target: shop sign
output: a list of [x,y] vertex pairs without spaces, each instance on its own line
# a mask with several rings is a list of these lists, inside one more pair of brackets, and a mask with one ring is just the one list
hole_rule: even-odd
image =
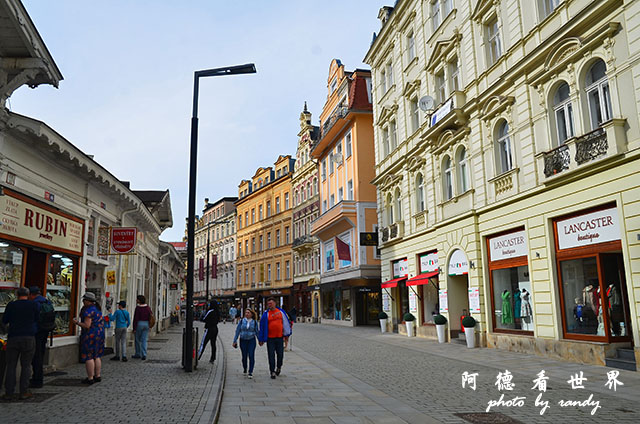
[[408,261],[407,259],[403,259],[401,260],[395,261],[393,264],[393,272],[394,278],[403,277],[408,275]]
[[170,290],[178,290],[178,283],[170,283],[169,286]]
[[468,266],[468,261],[465,253],[461,249],[456,249],[451,256],[449,263],[449,268],[448,274],[452,276],[460,275],[464,275],[468,274],[469,267]]
[[444,313],[448,312],[448,303],[447,290],[445,289],[440,289],[439,292],[439,311],[440,313]]
[[431,126],[433,126],[448,114],[451,112],[453,104],[453,98],[450,98],[450,99],[440,106],[434,113],[431,117]]
[[270,295],[281,295],[282,293],[282,291],[280,290],[270,290]]
[[137,235],[137,227],[112,227],[111,230],[111,241],[110,239],[111,254],[127,254],[132,253],[136,245]]
[[558,249],[564,249],[587,246],[604,242],[621,240],[617,209],[614,207],[567,219],[561,221],[557,221]]
[[382,307],[383,311],[388,313],[391,312],[391,305],[389,293],[385,290],[383,290],[382,295]]
[[491,238],[489,243],[490,247],[490,257],[492,261],[515,258],[523,256],[527,256],[527,243],[526,234],[524,230],[492,238]]
[[373,290],[370,288],[366,287],[362,287],[357,291],[362,292],[370,292]]
[[82,254],[84,223],[79,219],[72,219],[48,209],[41,208],[28,201],[15,197],[6,190],[5,195],[0,197],[0,216],[1,222],[0,233],[27,242],[33,242],[53,249],[80,255]]
[[480,313],[480,303],[479,288],[477,287],[470,287],[468,290],[469,312],[472,313]]
[[360,235],[360,246],[377,246],[378,244],[378,233],[376,232],[361,232]]
[[420,273],[432,272],[437,271],[439,266],[438,261],[438,256],[437,252],[433,252],[428,254],[422,255],[420,257]]
[[411,289],[410,288],[408,297],[409,299],[409,311],[412,313],[417,313],[418,310],[417,305],[417,294]]

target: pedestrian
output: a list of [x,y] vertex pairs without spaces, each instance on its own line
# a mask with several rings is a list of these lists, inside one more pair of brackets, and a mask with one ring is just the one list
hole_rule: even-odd
[[147,352],[147,342],[150,325],[150,321],[153,313],[150,307],[146,303],[146,297],[143,295],[137,295],[137,305],[134,313],[133,330],[135,337],[135,353],[131,358],[146,360]]
[[234,324],[236,323],[236,319],[238,311],[234,305],[231,305],[230,309],[229,310],[229,317]]
[[48,299],[41,295],[40,287],[35,286],[29,287],[29,299],[33,301],[38,305],[39,315],[37,326],[37,331],[35,337],[35,351],[32,362],[32,368],[33,372],[29,387],[36,388],[43,388],[43,365],[44,357],[48,335],[55,329],[55,317],[56,315],[54,307]]
[[[297,310],[295,306],[290,310],[289,314],[289,318],[291,323],[291,327],[293,330],[294,323],[296,323],[297,317]],[[292,351],[292,335],[290,335],[288,339],[285,339],[285,344],[284,349],[290,351]]]
[[263,314],[260,321],[259,336],[259,345],[262,346],[266,341],[270,373],[271,379],[275,379],[280,374],[283,363],[284,351],[284,340],[288,338],[291,334],[291,325],[288,317],[285,311],[277,307],[275,299],[271,297],[267,299],[267,309]]
[[127,329],[131,323],[130,320],[130,315],[126,308],[126,301],[123,300],[118,303],[118,308],[115,313],[111,313],[111,310],[107,310],[110,312],[109,316],[109,320],[115,322],[115,354],[110,360],[120,360],[123,362],[127,362],[128,360],[126,356]]
[[208,343],[211,342],[211,349],[212,351],[209,363],[214,363],[216,356],[216,340],[218,333],[218,325],[220,318],[220,313],[219,306],[216,301],[211,301],[208,310],[202,319],[205,324],[205,330],[199,350],[198,355],[198,359],[200,359]]
[[1,321],[8,326],[8,338],[6,348],[6,367],[4,400],[15,400],[16,371],[18,360],[20,360],[21,372],[19,387],[20,393],[19,398],[25,400],[33,396],[28,389],[31,372],[31,365],[36,347],[35,337],[37,330],[37,323],[39,316],[38,304],[28,299],[29,289],[21,286],[17,291],[17,299],[9,303],[6,307]]
[[105,332],[103,316],[100,305],[97,302],[95,294],[91,292],[86,292],[82,298],[83,306],[80,312],[80,318],[74,318],[74,323],[82,328],[80,339],[80,360],[84,363],[87,376],[81,383],[91,385],[101,381],[101,358],[104,353]]
[[[252,380],[253,376],[253,372],[255,364],[255,359],[256,339],[258,336],[259,327],[258,326],[256,313],[252,310],[248,308],[245,311],[244,318],[240,320],[236,328],[233,344],[234,349],[238,347],[237,340],[240,339],[240,347],[242,358],[243,374]],[[247,370],[247,359],[249,363],[249,367]]]

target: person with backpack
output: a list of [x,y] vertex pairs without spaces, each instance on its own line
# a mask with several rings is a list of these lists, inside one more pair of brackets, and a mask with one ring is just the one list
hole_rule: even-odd
[[40,288],[36,286],[29,287],[29,300],[33,301],[38,305],[39,311],[39,318],[37,324],[37,331],[35,337],[36,347],[32,362],[32,368],[33,372],[30,384],[31,388],[43,388],[43,363],[48,335],[55,329],[55,310],[53,304],[46,298],[42,296]]

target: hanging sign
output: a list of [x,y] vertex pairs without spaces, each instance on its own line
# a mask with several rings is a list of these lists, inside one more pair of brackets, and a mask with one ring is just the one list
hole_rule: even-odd
[[438,256],[437,252],[433,252],[420,256],[420,273],[424,273],[433,272],[438,270]]
[[452,276],[463,275],[468,274],[469,267],[468,266],[468,261],[465,253],[461,249],[456,249],[451,256],[449,263],[448,274]]
[[410,289],[409,292],[409,298],[408,296],[409,302],[409,311],[412,313],[417,313],[418,310],[417,305],[417,294],[412,290],[414,289]]
[[110,254],[130,254],[134,253],[137,237],[137,227],[112,227],[110,235]]
[[615,207],[559,221],[556,222],[558,239],[558,248],[563,249],[586,246],[610,241],[621,240],[621,235],[617,211]]
[[390,297],[387,291],[383,289],[382,294],[382,308],[384,312],[391,312],[391,308]]
[[407,259],[400,259],[402,260],[395,261],[393,264],[393,272],[394,278],[403,277],[408,275],[408,263]]
[[444,313],[448,312],[448,303],[447,290],[445,289],[440,289],[439,292],[439,309],[440,313]]
[[470,313],[480,313],[480,303],[479,288],[477,287],[470,287],[468,290],[469,312]]

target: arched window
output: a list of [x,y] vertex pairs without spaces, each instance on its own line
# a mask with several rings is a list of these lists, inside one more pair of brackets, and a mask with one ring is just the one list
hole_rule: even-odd
[[510,139],[509,134],[509,127],[506,121],[503,121],[498,127],[496,135],[496,141],[497,159],[499,164],[498,169],[498,173],[503,173],[512,169],[513,165]]
[[308,182],[307,185],[307,198],[311,198],[312,197],[312,193],[311,186]]
[[318,181],[316,177],[314,177],[313,182],[313,195],[317,195],[318,193]]
[[394,223],[393,199],[390,193],[387,197],[386,214],[387,221],[387,225],[390,225]]
[[606,64],[599,58],[590,68],[586,75],[585,84],[589,107],[591,126],[592,130],[599,128],[605,122],[609,121],[612,118],[610,93],[608,81],[606,75]]
[[396,220],[398,221],[402,220],[403,216],[402,211],[402,204],[401,193],[399,188],[396,188],[395,193],[395,202],[396,216]]
[[570,89],[567,83],[562,83],[556,90],[554,97],[554,111],[557,129],[558,145],[564,144],[566,140],[574,136],[574,130],[573,113],[570,95]]
[[449,156],[445,156],[442,167],[443,189],[444,201],[448,200],[453,197],[452,176],[452,167],[451,160]]
[[418,174],[416,178],[416,183],[415,187],[416,193],[416,202],[417,212],[421,212],[425,210],[425,202],[424,183],[424,179],[422,174]]
[[458,178],[459,192],[461,194],[466,192],[469,188],[468,168],[467,157],[465,148],[461,148],[458,152],[457,161]]

